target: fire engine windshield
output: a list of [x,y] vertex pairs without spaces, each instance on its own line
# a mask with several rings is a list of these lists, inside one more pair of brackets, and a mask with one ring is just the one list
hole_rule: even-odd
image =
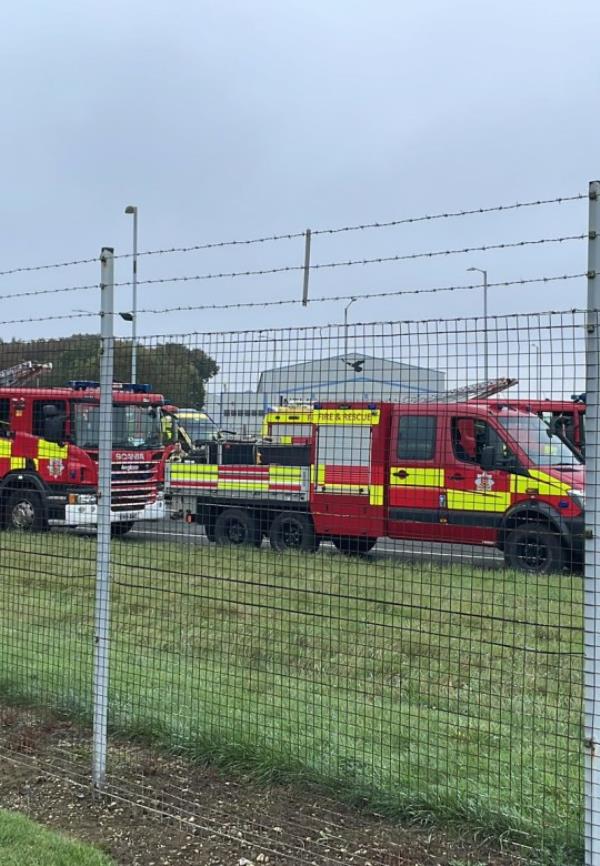
[[[160,414],[159,410],[148,405],[132,404],[113,405],[113,448],[140,449],[159,447],[162,440]],[[97,449],[99,440],[100,414],[100,406],[80,403],[73,406],[73,427],[75,444],[85,449]]]
[[512,438],[527,454],[534,465],[538,466],[561,467],[565,468],[577,466],[582,462],[573,451],[556,436],[551,434],[548,426],[535,414],[516,413],[500,414],[497,419],[508,432]]

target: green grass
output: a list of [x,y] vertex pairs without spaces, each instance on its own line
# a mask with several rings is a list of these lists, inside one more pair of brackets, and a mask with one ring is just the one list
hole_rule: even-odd
[[91,847],[71,840],[42,827],[20,815],[0,811],[0,863],[4,866],[111,866],[112,861]]
[[[145,737],[177,753],[231,767],[271,780],[301,779],[325,785],[339,797],[394,815],[457,817],[497,834],[507,833],[529,842],[578,847],[581,835],[581,772],[582,586],[581,577],[536,577],[432,561],[359,560],[324,551],[314,556],[279,555],[272,552],[129,540],[113,544],[111,724],[114,731]],[[95,540],[64,535],[25,536],[0,534],[0,689],[7,698],[41,704],[90,719]]]

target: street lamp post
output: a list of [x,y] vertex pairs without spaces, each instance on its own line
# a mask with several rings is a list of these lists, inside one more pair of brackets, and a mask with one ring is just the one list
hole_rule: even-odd
[[125,214],[129,214],[133,215],[133,245],[132,268],[132,340],[131,367],[131,379],[132,383],[136,383],[137,379],[137,267],[138,245],[138,207],[129,205],[125,209]]
[[355,297],[352,297],[344,309],[344,355],[347,356],[348,352],[348,312],[349,308],[353,303],[359,299]]
[[483,278],[483,307],[484,329],[484,380],[486,383],[489,379],[488,358],[488,327],[487,323],[488,311],[488,277],[487,270],[475,267],[471,267],[466,270],[473,272],[475,271],[481,273]]

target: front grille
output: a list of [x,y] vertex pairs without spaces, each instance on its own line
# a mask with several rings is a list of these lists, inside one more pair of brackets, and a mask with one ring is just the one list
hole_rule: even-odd
[[158,487],[156,475],[159,461],[151,461],[136,463],[113,463],[111,477],[112,490],[111,499],[111,508],[113,512],[139,510],[156,499]]

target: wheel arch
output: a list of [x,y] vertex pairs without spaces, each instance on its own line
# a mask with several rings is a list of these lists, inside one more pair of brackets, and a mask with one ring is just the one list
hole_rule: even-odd
[[544,523],[558,534],[563,545],[568,548],[572,544],[571,534],[566,523],[559,513],[546,502],[532,500],[525,502],[519,503],[506,512],[499,530],[498,539],[498,547],[503,550],[510,531],[523,524],[529,522]]

